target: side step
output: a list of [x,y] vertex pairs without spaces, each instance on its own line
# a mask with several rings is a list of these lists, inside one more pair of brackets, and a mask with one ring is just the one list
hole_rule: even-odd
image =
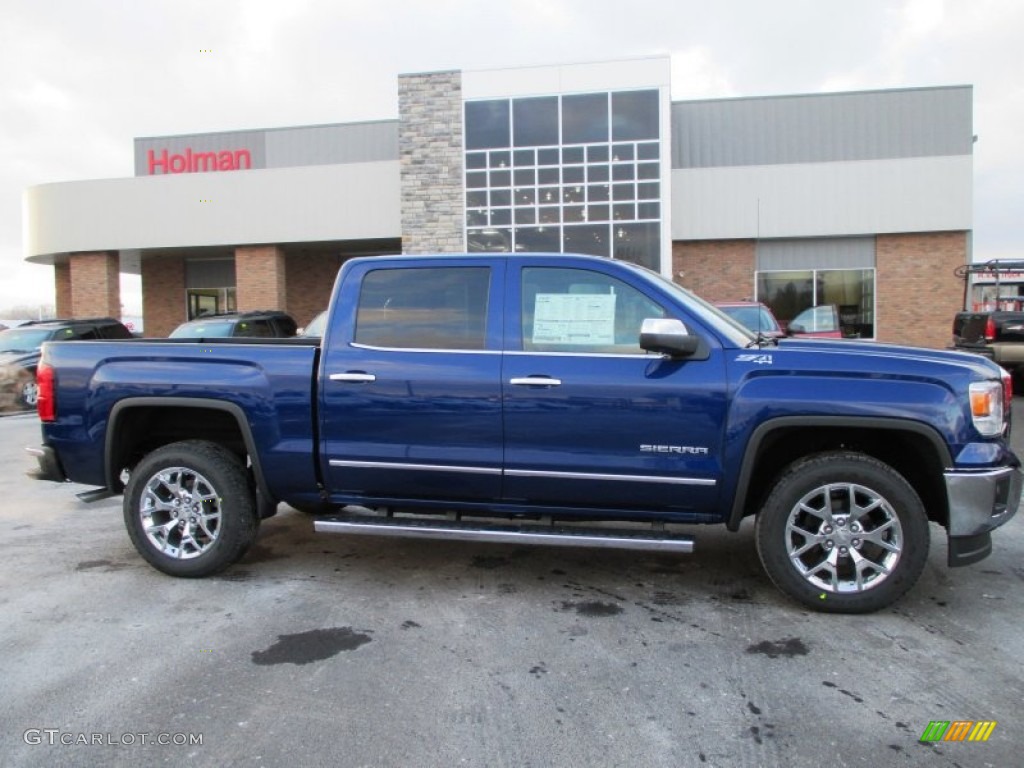
[[666,533],[661,531],[566,526],[471,523],[448,519],[438,519],[379,517],[361,514],[339,514],[315,519],[314,528],[316,532],[433,539],[478,541],[624,549],[682,553],[691,553],[694,548],[693,536]]

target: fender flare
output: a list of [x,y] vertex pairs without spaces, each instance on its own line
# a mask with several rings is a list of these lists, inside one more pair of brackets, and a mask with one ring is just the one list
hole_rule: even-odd
[[168,397],[131,397],[120,400],[112,407],[108,420],[105,437],[104,454],[104,466],[107,488],[112,489],[121,489],[122,485],[118,471],[113,460],[118,421],[126,412],[138,407],[207,409],[229,413],[234,419],[240,431],[248,454],[252,463],[252,467],[256,482],[265,499],[274,499],[267,486],[253,435],[245,413],[241,407],[234,403],[210,398]]
[[743,519],[750,481],[761,445],[770,434],[780,429],[795,428],[829,428],[844,427],[913,433],[926,439],[932,446],[944,467],[952,467],[953,461],[948,446],[938,432],[931,426],[908,419],[881,417],[836,416],[832,417],[810,416],[784,416],[765,421],[754,429],[747,444],[737,479],[736,491],[726,525],[729,531],[737,531]]

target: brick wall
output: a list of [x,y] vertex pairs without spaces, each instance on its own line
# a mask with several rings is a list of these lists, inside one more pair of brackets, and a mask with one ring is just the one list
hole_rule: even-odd
[[402,249],[404,253],[458,252],[464,249],[463,155],[461,77],[459,71],[401,75],[398,82],[400,131],[399,142],[401,183]]
[[755,293],[755,240],[722,240],[718,241],[674,241],[672,249],[672,279],[708,301],[737,301],[751,299]]
[[72,316],[71,279],[70,264],[66,262],[54,264],[55,291],[55,306],[56,316],[62,318]]
[[967,233],[951,232],[879,235],[876,240],[876,264],[877,302],[876,334],[879,341],[897,342],[934,348],[944,348],[951,343],[951,328],[954,314],[961,309],[963,298],[963,281],[954,275],[955,268],[967,262]]
[[117,318],[121,316],[119,276],[119,255],[115,252],[94,252],[92,253],[72,253],[69,260],[70,304],[70,315],[77,317],[87,317],[110,316]]
[[141,264],[141,273],[143,312],[145,335],[151,337],[165,337],[181,323],[187,319],[184,258],[180,256],[144,257]]
[[316,314],[327,308],[336,276],[342,262],[341,257],[336,254],[308,254],[296,253],[286,255],[287,295],[286,311],[293,316],[300,327],[308,324]]
[[287,289],[285,256],[280,246],[267,245],[263,246],[240,246],[235,249],[235,262],[237,301],[238,311],[284,309],[287,304]]

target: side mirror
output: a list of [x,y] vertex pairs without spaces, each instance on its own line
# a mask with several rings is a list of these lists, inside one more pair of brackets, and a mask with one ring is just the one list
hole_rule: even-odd
[[643,320],[639,343],[642,349],[675,358],[689,357],[695,354],[699,347],[699,338],[688,333],[683,323],[679,319],[663,318],[650,318]]
[[787,328],[787,335],[791,335],[797,333],[807,333],[806,327],[802,324],[798,323],[790,323]]

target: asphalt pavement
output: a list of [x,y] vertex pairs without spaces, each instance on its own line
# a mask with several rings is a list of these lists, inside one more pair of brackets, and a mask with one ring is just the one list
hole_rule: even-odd
[[[15,766],[460,766],[627,766],[1019,766],[1019,712],[1024,701],[1024,590],[1024,526],[1020,516],[996,533],[994,555],[971,568],[947,569],[944,531],[933,526],[930,560],[916,588],[892,608],[866,617],[824,615],[807,612],[775,590],[760,569],[749,524],[738,533],[698,527],[695,554],[677,555],[315,535],[309,516],[287,508],[265,523],[248,557],[219,577],[184,581],[159,574],[137,557],[124,530],[119,498],[86,505],[74,497],[81,487],[30,480],[24,446],[39,442],[35,415],[0,417],[0,478],[6,491],[0,510],[0,764]],[[932,721],[996,722],[986,742],[920,741]],[[1014,442],[1021,450],[1023,412]]]

